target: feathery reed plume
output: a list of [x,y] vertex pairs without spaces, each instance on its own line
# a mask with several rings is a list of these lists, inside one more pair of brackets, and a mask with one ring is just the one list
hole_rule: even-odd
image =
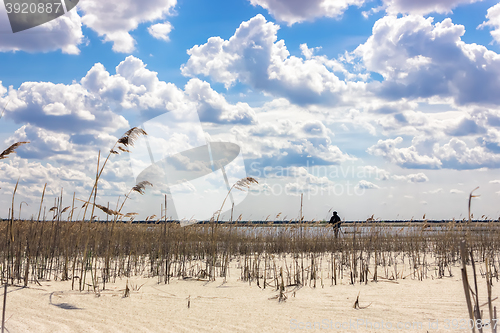
[[148,181],[143,181],[135,185],[132,189],[132,191],[134,191],[142,195],[143,194],[145,193],[146,186],[154,186]]
[[243,191],[247,188],[250,188],[251,184],[258,184],[258,181],[255,179],[251,177],[246,177],[236,182],[233,186],[235,188],[239,190]]
[[9,154],[15,153],[15,149],[24,144],[26,144],[30,142],[28,141],[24,141],[22,142],[18,142],[13,144],[2,152],[0,155],[0,160],[2,159],[6,159]]
[[[134,145],[134,141],[141,135],[147,135],[147,133],[142,129],[138,127],[133,127],[124,134],[117,142],[122,145],[126,147]],[[122,151],[128,152],[128,151],[125,147],[118,146],[118,149]]]
[[220,214],[228,197],[233,189],[234,188],[239,189],[237,190],[245,191],[245,189],[249,189],[252,184],[258,184],[258,182],[255,178],[251,177],[246,177],[237,181],[229,190],[224,200],[220,209],[216,212],[217,214],[217,223],[219,220]]
[[117,211],[113,210],[101,205],[97,204],[94,205],[97,207],[108,215],[124,215]]
[[118,202],[117,205],[117,209],[116,211],[108,209],[106,210],[111,211],[115,213],[110,215],[115,215],[115,221],[113,222],[116,222],[118,216],[132,217],[132,220],[136,214],[137,215],[139,214],[135,213],[128,213],[124,215],[121,212],[125,203],[130,196],[130,195],[133,191],[138,193],[142,195],[145,193],[146,187],[147,186],[154,186],[148,181],[142,181],[134,186],[125,196],[125,198],[121,204],[120,208],[118,210]]
[[[94,184],[87,202],[90,202],[93,194],[95,196],[97,189],[98,182],[107,163],[112,153],[118,156],[119,152],[115,150],[116,146],[119,151],[129,152],[125,147],[133,146],[135,140],[141,135],[148,135],[142,128],[134,127],[125,132],[123,136],[119,138],[110,150],[108,155],[104,161],[103,165],[101,167],[99,161],[97,166],[98,170]],[[82,221],[84,221],[86,215],[87,207],[84,206],[85,208],[83,216]],[[119,145],[125,146],[123,147]]]
[[128,217],[134,216],[139,214],[135,212],[130,212],[128,213],[127,213],[123,216]]

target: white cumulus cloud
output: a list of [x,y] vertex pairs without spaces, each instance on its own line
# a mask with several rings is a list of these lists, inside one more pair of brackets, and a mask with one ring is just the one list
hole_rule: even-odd
[[340,102],[356,92],[362,94],[365,86],[365,82],[352,82],[339,79],[335,72],[348,73],[338,61],[328,59],[323,56],[315,56],[310,52],[306,52],[306,59],[291,56],[283,40],[277,41],[277,32],[280,26],[268,21],[260,14],[241,24],[232,37],[227,40],[217,37],[212,37],[204,44],[195,46],[188,50],[189,58],[186,64],[181,67],[182,74],[186,76],[205,75],[217,82],[221,82],[228,88],[238,82],[244,83],[255,89],[280,97],[284,97],[297,104],[326,103],[332,105]]
[[377,144],[370,147],[367,151],[369,153],[376,156],[383,156],[393,163],[406,168],[437,168],[441,166],[441,162],[438,158],[419,154],[415,147],[411,146],[407,148],[399,148],[396,146],[403,142],[403,137],[397,137],[396,139],[378,140]]
[[434,12],[442,14],[449,13],[455,8],[461,5],[473,3],[479,0],[420,0],[416,1],[412,0],[384,0],[384,4],[388,13],[404,13],[424,15]]
[[496,168],[500,167],[500,155],[490,151],[484,147],[475,145],[471,147],[464,141],[454,137],[442,145],[435,141],[431,146],[430,150],[424,152],[418,146],[419,141],[414,138],[410,147],[396,147],[403,142],[402,136],[395,139],[379,140],[376,144],[368,148],[367,152],[373,155],[384,157],[392,163],[405,168],[416,169],[437,169],[444,168],[461,170],[465,169]]
[[152,25],[148,27],[148,31],[154,38],[165,41],[170,41],[169,34],[172,30],[172,26],[170,22],[165,22],[163,23],[159,23]]
[[415,173],[417,174],[401,175],[392,175],[393,179],[398,180],[406,181],[412,183],[418,183],[425,182],[429,181],[428,177],[423,173]]
[[212,89],[209,83],[193,78],[185,85],[185,91],[191,100],[196,102],[199,115],[201,121],[217,123],[236,123],[249,124],[256,121],[256,116],[254,110],[246,103],[238,102],[234,105],[229,104],[223,96]]
[[290,25],[301,22],[314,20],[315,18],[322,17],[337,17],[342,15],[349,6],[361,6],[366,0],[312,0],[308,1],[296,0],[249,0],[252,5],[256,6],[260,6],[265,9],[279,21],[285,22]]
[[390,100],[429,98],[438,97],[442,99],[450,98],[457,104],[500,104],[500,95],[496,93],[500,88],[500,55],[479,44],[468,44],[462,41],[461,36],[466,32],[463,25],[454,24],[449,17],[440,22],[434,23],[432,17],[426,18],[416,15],[401,16],[387,16],[377,21],[374,26],[372,36],[353,52],[360,57],[367,70],[377,72],[383,76],[384,82],[373,82],[370,88],[377,96]]
[[365,180],[360,180],[357,185],[357,188],[362,189],[377,189],[380,187],[373,183]]
[[497,43],[500,43],[500,3],[498,3],[488,9],[486,17],[487,20],[482,23],[482,24],[478,26],[478,30],[479,29],[490,26],[494,29],[490,32],[492,34],[491,35]]
[[0,17],[5,17],[0,20],[0,52],[19,51],[34,52],[48,52],[58,50],[68,54],[80,54],[78,46],[82,43],[84,39],[81,19],[76,10],[72,10],[64,15],[46,23],[21,32],[13,33],[10,26],[4,6],[0,6]]
[[132,52],[135,48],[135,40],[130,33],[134,30],[142,23],[163,19],[167,15],[171,14],[176,4],[177,0],[152,0],[146,1],[124,0],[119,1],[113,0],[108,1],[94,0],[86,0],[80,2],[78,6],[83,12],[82,21],[85,25],[95,31],[98,35],[103,37],[105,42],[113,42],[113,51],[118,52]]

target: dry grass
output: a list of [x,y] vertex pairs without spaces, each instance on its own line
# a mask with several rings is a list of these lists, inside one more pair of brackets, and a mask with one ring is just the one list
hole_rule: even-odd
[[[162,282],[168,282],[171,277],[210,279],[223,278],[228,274],[228,263],[235,260],[239,261],[241,279],[250,283],[254,282],[264,288],[270,285],[278,290],[282,285],[323,285],[329,283],[335,286],[337,278],[348,274],[351,283],[366,283],[383,279],[395,280],[408,277],[420,280],[433,277],[441,278],[451,274],[451,266],[460,264],[460,240],[467,239],[468,246],[479,262],[487,263],[492,277],[498,278],[499,262],[500,234],[496,225],[448,226],[430,232],[419,230],[397,233],[390,227],[353,226],[352,232],[339,239],[334,239],[333,230],[324,226],[287,224],[277,227],[242,227],[220,224],[215,228],[211,225],[194,225],[186,227],[164,222],[156,224],[104,223],[59,220],[59,214],[53,221],[35,221],[17,220],[0,222],[0,234],[9,235],[13,242],[1,242],[0,247],[2,258],[1,273],[14,284],[34,282],[44,279],[76,280],[81,291],[89,285],[93,288],[103,288],[106,281],[137,275],[156,277]],[[329,276],[320,276],[323,264],[328,266]],[[277,266],[278,258],[284,258],[285,265]],[[410,271],[402,271],[406,264],[414,269]],[[12,255],[8,256],[10,245]]]

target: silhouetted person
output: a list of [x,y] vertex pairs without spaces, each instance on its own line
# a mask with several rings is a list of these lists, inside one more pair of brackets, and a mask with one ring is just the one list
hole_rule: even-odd
[[336,211],[334,211],[329,223],[333,225],[334,232],[335,236],[337,239],[339,234],[341,222],[341,218],[338,216]]

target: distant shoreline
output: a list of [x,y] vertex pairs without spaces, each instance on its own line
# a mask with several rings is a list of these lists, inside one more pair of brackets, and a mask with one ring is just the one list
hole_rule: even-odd
[[[353,220],[351,221],[343,221],[342,225],[358,225],[359,227],[380,226],[389,224],[392,226],[407,226],[429,224],[436,225],[453,223],[458,224],[468,224],[468,220],[385,220],[379,221]],[[218,224],[224,224],[238,226],[269,226],[292,225],[323,226],[329,225],[328,221],[268,221],[262,220],[264,221],[219,221]],[[148,221],[143,220],[139,221],[132,221],[131,224],[162,224],[166,222],[164,220],[156,221]],[[500,222],[497,218],[496,220],[472,220],[471,222],[475,224],[483,224],[498,223]],[[178,224],[182,221],[176,220],[166,220],[167,224]],[[200,221],[193,224],[210,224],[209,219],[204,221]],[[94,221],[94,223],[105,223],[107,221],[100,220],[98,221]],[[122,221],[119,223],[131,223],[128,221]],[[1,221],[8,221],[11,219],[1,219]],[[47,220],[44,222],[52,222],[52,220]],[[113,221],[108,221],[107,223],[113,223]],[[68,221],[61,220],[61,222],[66,222]],[[81,221],[72,221],[76,223]],[[87,219],[85,222],[89,222]]]

